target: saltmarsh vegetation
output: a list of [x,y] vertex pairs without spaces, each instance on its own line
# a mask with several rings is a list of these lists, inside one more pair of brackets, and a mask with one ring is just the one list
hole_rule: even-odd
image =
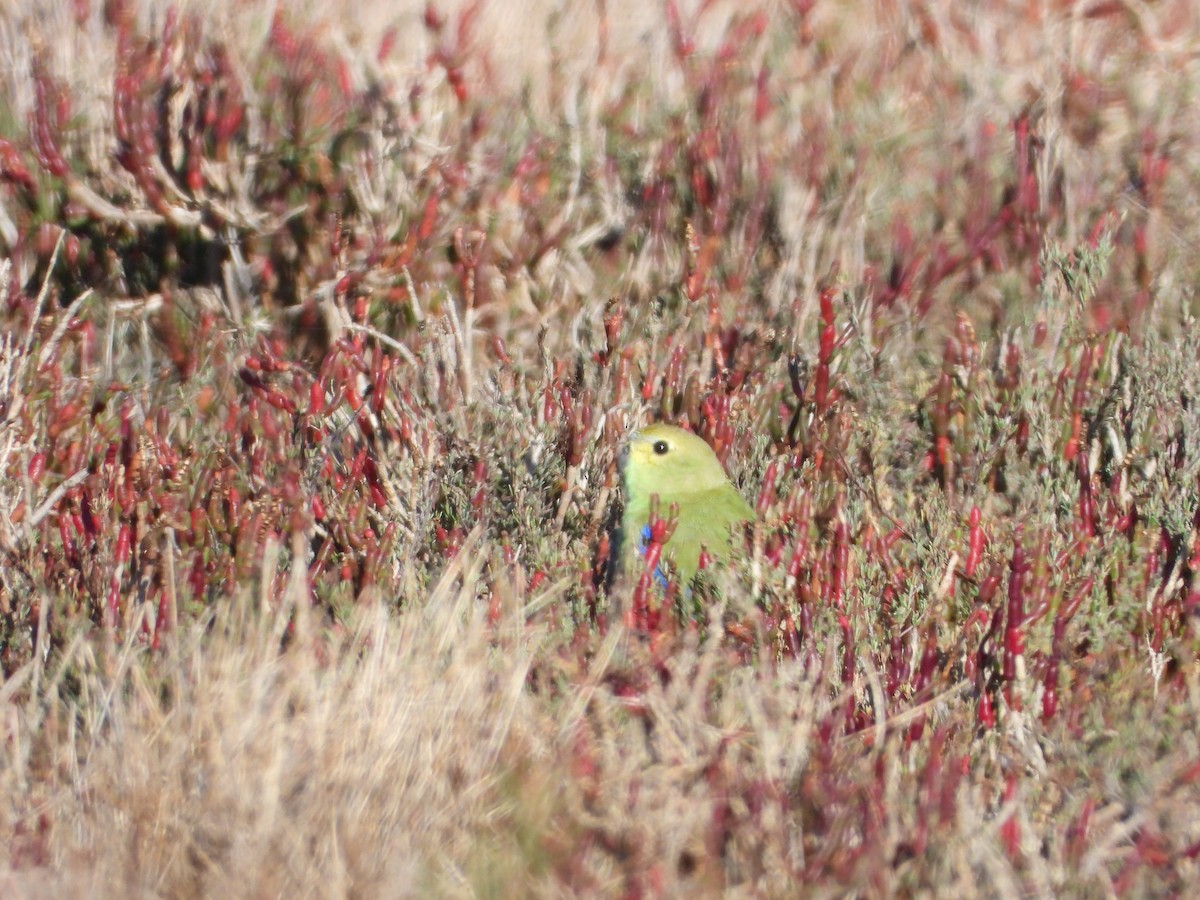
[[[88,0],[10,5],[0,22],[0,242],[3,252],[0,418],[0,883],[4,893],[500,895],[853,892],[1178,893],[1195,883],[1200,852],[1197,635],[1197,265],[1199,16],[1190,5],[952,3],[532,3],[517,23],[505,4],[360,4],[317,12],[258,2],[212,7]],[[702,434],[756,510],[743,552],[708,569],[693,591],[635,604],[612,574],[617,449],[630,428],[660,418]]]

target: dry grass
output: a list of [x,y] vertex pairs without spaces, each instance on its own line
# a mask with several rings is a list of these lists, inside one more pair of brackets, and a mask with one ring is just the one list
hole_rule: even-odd
[[[188,4],[13,4],[0,15],[0,845],[0,896],[660,896],[1188,894],[1199,880],[1200,556],[1200,378],[1194,341],[1200,171],[1200,20],[1190,3],[530,3]],[[759,514],[744,555],[656,609],[608,576],[617,448],[628,427],[655,418],[683,423],[711,441]]]
[[[815,676],[797,661],[759,672],[741,666],[714,642],[683,641],[656,664],[638,640],[616,631],[587,659],[572,657],[543,626],[527,626],[521,609],[494,628],[456,579],[471,576],[472,548],[464,548],[456,565],[429,594],[425,612],[397,619],[378,606],[338,639],[299,639],[281,655],[277,643],[288,609],[264,615],[243,597],[213,612],[218,621],[183,629],[172,648],[152,659],[133,647],[94,647],[80,640],[59,658],[56,670],[34,667],[27,700],[8,717],[7,814],[18,822],[54,822],[53,830],[14,830],[5,894],[165,896],[528,895],[548,892],[619,893],[633,885],[654,893],[709,892],[737,883],[773,894],[788,893],[794,871],[810,865],[809,820],[832,816],[807,769],[861,777],[876,765],[886,772],[879,853],[897,851],[922,785],[906,774],[905,753],[863,754],[860,740],[844,740],[828,759],[812,764],[814,732],[829,704]],[[965,796],[950,812],[954,843],[941,848],[940,887],[978,888],[981,872],[1016,885],[977,797]],[[654,664],[664,667],[664,684],[647,684],[633,701],[612,688],[629,673]],[[831,837],[851,841],[859,828],[846,819]],[[777,794],[787,784],[798,794],[799,809]],[[960,700],[929,704],[934,713],[956,708]],[[889,878],[859,888],[892,889],[899,883]],[[834,845],[816,853],[837,857]]]

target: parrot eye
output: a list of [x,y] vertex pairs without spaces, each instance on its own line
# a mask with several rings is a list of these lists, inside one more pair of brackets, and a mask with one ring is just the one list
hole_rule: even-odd
[[664,440],[658,440],[653,445],[653,452],[657,455],[664,455],[668,453],[669,449],[669,444]]

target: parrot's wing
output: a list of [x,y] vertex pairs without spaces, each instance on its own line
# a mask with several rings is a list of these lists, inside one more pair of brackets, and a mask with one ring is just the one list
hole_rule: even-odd
[[680,516],[673,534],[665,549],[682,577],[689,580],[697,570],[702,546],[713,556],[725,558],[729,555],[731,534],[735,526],[752,519],[753,511],[733,486],[726,485],[688,497],[680,506]]

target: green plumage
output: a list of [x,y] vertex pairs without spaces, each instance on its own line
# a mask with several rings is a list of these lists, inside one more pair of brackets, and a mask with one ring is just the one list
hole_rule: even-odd
[[733,528],[753,519],[753,510],[730,482],[718,458],[703,439],[679,428],[662,423],[645,427],[630,437],[623,454],[622,473],[625,508],[622,521],[621,562],[623,570],[632,575],[640,574],[639,537],[650,516],[651,496],[659,496],[658,515],[664,519],[669,517],[672,504],[678,504],[678,519],[674,533],[664,547],[664,556],[671,559],[674,569],[686,583],[697,573],[702,547],[715,557],[727,558],[731,551],[730,539]]

